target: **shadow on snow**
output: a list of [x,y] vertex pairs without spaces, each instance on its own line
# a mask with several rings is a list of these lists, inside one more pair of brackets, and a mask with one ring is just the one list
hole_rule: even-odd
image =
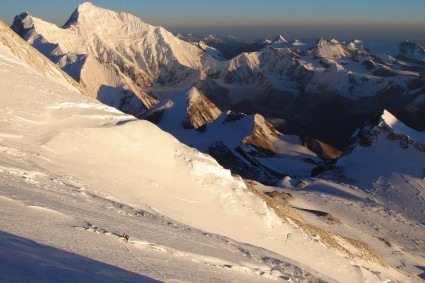
[[160,282],[153,279],[101,262],[85,257],[38,243],[15,235],[0,231],[0,281],[5,282],[109,282]]

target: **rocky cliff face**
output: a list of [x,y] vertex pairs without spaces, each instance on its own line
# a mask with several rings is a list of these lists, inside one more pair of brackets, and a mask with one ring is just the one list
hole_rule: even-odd
[[197,89],[193,87],[188,91],[187,98],[188,105],[187,110],[189,123],[193,128],[198,129],[203,126],[214,121],[222,112],[211,102]]
[[276,150],[273,145],[272,141],[276,139],[280,133],[263,117],[257,114],[254,117],[253,121],[252,134],[244,138],[242,141],[245,145],[249,145],[253,146],[261,151],[265,152],[269,154],[275,154]]

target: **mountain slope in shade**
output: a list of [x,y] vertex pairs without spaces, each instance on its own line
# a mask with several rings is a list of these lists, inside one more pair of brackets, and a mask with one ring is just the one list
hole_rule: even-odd
[[376,197],[392,204],[395,209],[416,220],[422,219],[425,215],[425,167],[425,133],[412,130],[397,119],[389,112],[385,110],[382,114],[363,126],[353,137],[354,142],[350,149],[337,161],[337,168],[333,170],[340,177],[364,190],[372,192]]
[[302,146],[300,139],[295,136],[286,136],[279,133],[262,115],[247,115],[240,113],[234,113],[230,111],[221,113],[216,106],[212,103],[196,88],[189,89],[191,90],[172,94],[169,100],[159,104],[148,113],[147,119],[155,123],[162,129],[172,134],[182,142],[194,147],[203,152],[210,154],[225,167],[245,178],[257,180],[269,184],[277,184],[279,179],[286,175],[295,176],[310,176],[312,169],[320,163],[319,159],[313,152]]
[[369,174],[359,174],[355,176],[351,175],[356,179],[364,179],[363,185],[369,185],[379,177],[389,177],[389,174],[396,173],[407,174],[415,178],[424,178],[423,169],[425,169],[425,161],[424,157],[425,151],[425,134],[411,129],[402,123],[389,112],[384,109],[384,113],[378,119],[363,126],[354,136],[355,142],[351,152],[345,154],[340,161],[345,163],[348,170],[357,169],[354,165],[350,165],[348,159],[359,164],[363,163],[374,164],[373,169],[367,168]]
[[211,46],[210,46],[203,41],[202,40],[198,42],[197,41],[196,45],[210,56],[215,59],[221,61],[225,61],[224,55],[220,51],[215,48]]
[[222,113],[219,109],[205,97],[201,91],[194,87],[193,87],[186,91],[180,92],[175,94],[168,99],[163,101],[146,114],[147,119],[157,123],[157,124],[162,125],[164,130],[171,132],[184,128],[189,128],[201,130],[207,126],[207,124],[212,122]]
[[424,62],[425,60],[425,49],[424,47],[412,42],[406,41],[402,43],[401,43],[399,47],[399,52],[398,56],[411,59],[416,60],[417,63]]
[[[96,93],[96,98],[105,104],[116,108],[124,112],[138,117],[143,115],[148,110],[159,102],[140,89],[131,79],[126,76],[115,66],[111,64],[106,64],[102,63],[97,59],[91,56],[85,56],[80,60],[84,61],[83,66],[79,75],[79,82],[93,93]],[[74,66],[67,65],[65,70],[69,71]]]
[[[31,47],[21,38],[8,27],[4,22],[0,20],[0,42],[6,47],[8,47],[8,51],[12,53],[17,57],[28,64],[33,68],[39,72],[50,78],[56,79],[57,81],[72,87],[89,96],[89,91],[76,82],[64,72],[62,71],[54,64],[49,60],[43,56],[35,49]],[[16,48],[17,45],[20,48]]]

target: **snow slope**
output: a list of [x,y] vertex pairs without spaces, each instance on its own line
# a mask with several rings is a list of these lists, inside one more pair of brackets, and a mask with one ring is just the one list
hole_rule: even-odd
[[[355,135],[356,143],[352,146],[352,150],[348,152],[338,161],[338,165],[345,167],[347,176],[356,180],[363,187],[368,187],[380,177],[388,177],[392,174],[405,174],[415,178],[424,178],[425,160],[425,133],[413,130],[405,125],[389,112],[385,110],[383,114],[379,117],[378,121],[372,121],[361,128]],[[367,168],[360,164],[368,164]]]
[[389,112],[385,110],[382,115],[365,124],[355,135],[353,146],[338,161],[335,168],[327,177],[353,184],[366,191],[371,192],[379,200],[384,202],[392,209],[416,221],[421,221],[425,215],[425,144],[425,134],[411,129],[401,122]]
[[[261,199],[251,192],[240,178],[233,176],[210,157],[184,145],[149,122],[136,119],[81,95],[76,89],[44,75],[11,53],[21,45],[10,46],[0,45],[0,108],[0,150],[1,230],[8,234],[1,234],[4,255],[0,259],[7,261],[12,271],[25,256],[37,251],[47,265],[56,257],[60,257],[60,267],[53,265],[51,269],[43,265],[34,281],[55,280],[56,270],[75,266],[75,272],[86,273],[85,263],[101,269],[112,270],[104,265],[85,259],[78,266],[65,264],[68,256],[74,261],[80,256],[113,265],[131,272],[166,281],[208,281],[215,277],[219,280],[256,282],[270,279],[315,282],[319,279],[343,281],[349,276],[354,281],[382,281],[391,278],[402,280],[407,278],[393,269],[377,264],[371,259],[350,258],[334,249],[324,246],[317,238],[305,232],[292,221],[282,219]],[[10,273],[5,280],[23,280],[28,273]],[[122,231],[131,234],[130,245],[118,240]],[[9,256],[11,247],[16,247],[23,258],[14,257],[11,264]],[[117,280],[135,275],[124,272],[115,274]],[[43,257],[51,248],[60,249],[53,251],[53,258]],[[31,239],[36,242],[27,242],[21,238]],[[7,33],[1,33],[2,42]],[[92,278],[98,278],[98,274],[92,273]]]
[[[306,222],[341,235],[366,242],[383,256],[388,263],[411,277],[405,282],[421,282],[425,279],[424,266],[424,260],[425,256],[423,246],[425,239],[425,227],[422,215],[416,219],[409,218],[404,211],[394,209],[394,205],[382,198],[378,198],[374,193],[367,192],[356,186],[328,180],[311,178],[302,180],[307,184],[303,190],[295,187],[299,179],[286,180],[285,189],[280,189],[292,196],[289,202],[300,214]],[[407,184],[400,181],[399,186],[403,187]],[[271,187],[263,189],[270,191]],[[417,204],[411,202],[412,207]],[[421,208],[417,206],[417,213]]]

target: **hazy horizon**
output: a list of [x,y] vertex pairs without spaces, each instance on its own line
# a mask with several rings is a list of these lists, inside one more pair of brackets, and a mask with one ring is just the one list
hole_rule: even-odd
[[[92,0],[92,4],[116,11],[128,12],[139,17],[146,22],[150,24],[163,27],[175,33],[181,33],[225,35],[232,35],[247,39],[255,39],[272,38],[279,34],[284,35],[288,39],[336,38],[340,40],[350,40],[355,39],[398,42],[408,40],[425,44],[425,6],[422,0],[408,0],[403,2],[391,0],[380,0],[370,1],[360,0],[353,3],[343,3],[333,0],[325,0],[320,3],[295,3],[291,1],[282,1],[264,0],[260,2],[254,1],[242,1],[236,0],[232,2],[221,0],[205,3],[201,1],[188,0],[183,3],[177,3],[170,0],[158,0],[154,2],[127,0],[117,2],[112,0]],[[0,16],[8,25],[12,24],[14,16],[26,11],[39,18],[62,26],[79,4],[87,1],[73,0],[59,3],[52,0],[40,0],[35,3],[29,3],[24,0],[15,1],[1,4]]]

